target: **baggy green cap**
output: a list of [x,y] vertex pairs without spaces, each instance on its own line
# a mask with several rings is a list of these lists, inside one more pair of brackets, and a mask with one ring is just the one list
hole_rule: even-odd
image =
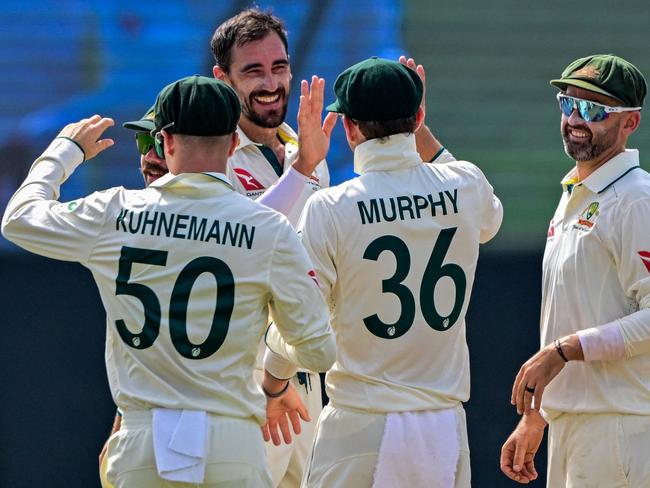
[[154,108],[155,129],[160,130],[166,127],[171,132],[177,134],[199,136],[215,136],[231,134],[235,131],[240,117],[241,109],[240,101],[235,91],[224,82],[214,78],[195,75],[175,81],[163,88],[157,98]]
[[337,97],[336,101],[328,106],[326,111],[340,113],[358,121],[385,121],[406,118],[415,115],[421,103],[423,92],[423,85],[418,74],[400,63],[376,57],[372,57],[356,64],[343,71],[337,78],[334,85],[334,91]]
[[565,92],[569,85],[613,97],[621,101],[627,107],[642,107],[647,88],[643,74],[632,64],[624,59],[612,54],[600,54],[581,58],[571,63],[562,73],[560,79],[551,80],[550,84]]
[[154,117],[154,105],[147,110],[140,120],[127,122],[123,123],[122,125],[124,128],[139,131],[149,132],[155,128]]

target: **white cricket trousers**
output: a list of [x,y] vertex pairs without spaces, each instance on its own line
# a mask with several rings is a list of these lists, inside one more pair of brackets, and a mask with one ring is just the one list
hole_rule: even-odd
[[[302,482],[302,488],[372,488],[373,477],[378,459],[386,422],[387,414],[353,411],[330,405],[324,407],[316,426],[316,435],[311,459]],[[455,488],[470,488],[471,484],[470,459],[464,409],[459,405],[457,419],[460,436],[459,456],[456,468]]]
[[154,458],[151,410],[129,410],[124,412],[121,429],[110,437],[107,454],[107,478],[114,488],[182,488],[198,487],[205,488],[273,488],[265,457],[264,444],[259,425],[252,419],[246,419],[209,415],[210,429],[208,445],[208,455],[204,483],[198,484],[165,481],[158,476]]
[[650,487],[650,416],[622,414],[563,414],[549,422],[547,486],[554,488],[645,488]]

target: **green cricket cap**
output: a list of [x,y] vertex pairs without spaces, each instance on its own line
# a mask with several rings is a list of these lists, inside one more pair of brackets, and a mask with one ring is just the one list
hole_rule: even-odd
[[147,110],[140,120],[132,121],[123,123],[123,127],[127,129],[132,129],[132,130],[149,132],[155,129],[154,116],[154,105]]
[[611,54],[600,54],[581,58],[571,63],[562,73],[560,79],[551,80],[550,84],[565,92],[569,85],[613,97],[621,101],[627,107],[642,107],[647,90],[646,82],[642,73],[634,65],[622,58]]
[[238,96],[234,90],[223,81],[217,79],[197,75],[193,75],[176,81],[164,87],[158,96],[154,106],[154,123],[157,130],[165,128],[171,132],[177,134],[199,136],[215,136],[231,134],[235,131],[240,117],[241,107]]
[[415,115],[421,103],[423,92],[423,85],[419,76],[416,72],[397,62],[375,57],[371,57],[352,66],[341,73],[337,78],[334,85],[334,91],[337,97],[335,102],[326,107],[326,111],[340,113],[358,121],[385,121],[406,118]]

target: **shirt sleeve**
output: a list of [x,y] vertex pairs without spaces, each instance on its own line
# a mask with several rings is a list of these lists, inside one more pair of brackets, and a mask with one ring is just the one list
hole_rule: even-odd
[[503,208],[499,199],[494,193],[493,188],[481,170],[475,165],[470,163],[472,171],[477,177],[482,204],[481,225],[479,241],[482,245],[494,237],[498,231],[501,225],[503,217]]
[[83,154],[77,145],[64,138],[57,138],[33,164],[25,180],[8,203],[2,221],[2,233],[6,239],[31,252],[56,259],[69,261],[86,262],[94,247],[105,216],[105,203],[99,194],[65,203],[58,202],[60,186],[83,160]]
[[269,328],[266,335],[267,351],[264,362],[265,369],[275,377],[282,378],[293,376],[299,366],[312,371],[327,371],[335,360],[335,342],[329,323],[327,307],[321,294],[308,256],[291,226],[287,221],[279,233],[273,253],[269,280],[272,296],[270,304],[271,312],[274,322]]
[[291,166],[287,171],[285,171],[278,181],[256,200],[258,202],[287,216],[294,207],[309,179]]
[[619,225],[615,227],[614,239],[615,245],[613,250],[614,258],[618,264],[617,271],[619,280],[624,291],[630,302],[630,308],[633,312],[616,320],[624,339],[626,356],[630,357],[650,353],[650,258],[650,233],[648,233],[648,222],[650,218],[650,198],[646,197],[638,200],[622,211],[621,217],[616,219]]

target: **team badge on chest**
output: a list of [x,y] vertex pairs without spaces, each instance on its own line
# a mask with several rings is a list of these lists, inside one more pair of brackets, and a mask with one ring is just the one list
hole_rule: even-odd
[[577,221],[574,224],[574,228],[588,232],[592,229],[599,214],[599,202],[592,202],[578,217]]

